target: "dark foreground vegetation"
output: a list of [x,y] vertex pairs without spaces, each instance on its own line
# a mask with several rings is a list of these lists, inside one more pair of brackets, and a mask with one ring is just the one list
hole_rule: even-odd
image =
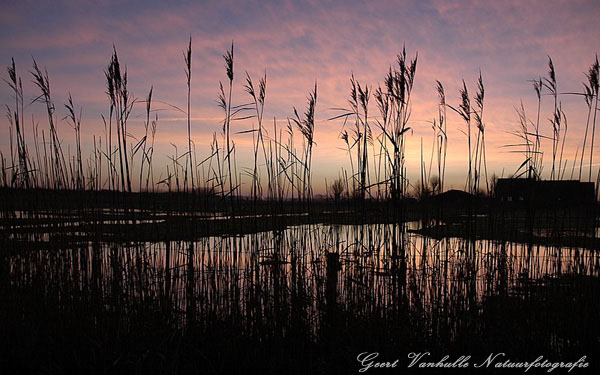
[[[600,256],[595,232],[597,213],[595,206],[534,208],[521,204],[510,204],[455,191],[423,200],[407,199],[399,205],[383,202],[315,200],[311,203],[234,201],[235,217],[227,211],[232,207],[218,198],[180,193],[164,194],[3,189],[2,193],[2,269],[0,318],[3,366],[36,373],[245,373],[254,369],[267,373],[356,373],[360,367],[355,357],[364,351],[380,352],[381,358],[400,359],[400,371],[407,371],[408,352],[432,352],[432,358],[471,356],[482,361],[491,353],[503,352],[515,360],[535,360],[540,354],[553,361],[575,361],[585,354],[596,369],[600,332]],[[403,209],[403,217],[394,212]]]

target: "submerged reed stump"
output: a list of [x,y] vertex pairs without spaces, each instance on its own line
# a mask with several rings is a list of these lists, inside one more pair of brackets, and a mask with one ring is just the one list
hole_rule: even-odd
[[337,293],[338,277],[338,273],[341,269],[341,264],[339,260],[339,253],[330,252],[326,254],[327,265],[326,272],[326,307],[327,319],[328,323],[333,322],[337,305]]

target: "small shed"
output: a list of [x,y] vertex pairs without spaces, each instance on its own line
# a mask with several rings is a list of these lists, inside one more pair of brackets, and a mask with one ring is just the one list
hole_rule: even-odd
[[541,180],[521,178],[503,178],[497,180],[495,192],[496,198],[504,202],[515,202],[530,203],[542,205],[570,205],[591,204],[595,203],[595,194],[594,183],[590,182],[582,182],[575,180]]

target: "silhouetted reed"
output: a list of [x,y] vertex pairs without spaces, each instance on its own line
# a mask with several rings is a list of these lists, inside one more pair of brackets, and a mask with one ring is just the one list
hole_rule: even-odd
[[195,186],[194,183],[194,179],[195,169],[193,161],[192,145],[191,132],[191,89],[192,67],[192,39],[190,35],[188,47],[184,54],[184,58],[186,67],[187,89],[187,120],[188,142],[188,152],[187,157],[189,162],[186,166],[186,188],[187,184],[188,174],[191,181],[191,190],[193,191]]

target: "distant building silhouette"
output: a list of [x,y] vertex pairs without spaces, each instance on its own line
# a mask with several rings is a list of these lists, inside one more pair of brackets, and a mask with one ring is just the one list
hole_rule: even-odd
[[518,178],[504,178],[497,181],[495,192],[496,198],[504,202],[513,202],[532,203],[538,205],[570,205],[591,204],[595,203],[595,196],[594,183],[590,182],[582,182],[575,180],[541,180]]

